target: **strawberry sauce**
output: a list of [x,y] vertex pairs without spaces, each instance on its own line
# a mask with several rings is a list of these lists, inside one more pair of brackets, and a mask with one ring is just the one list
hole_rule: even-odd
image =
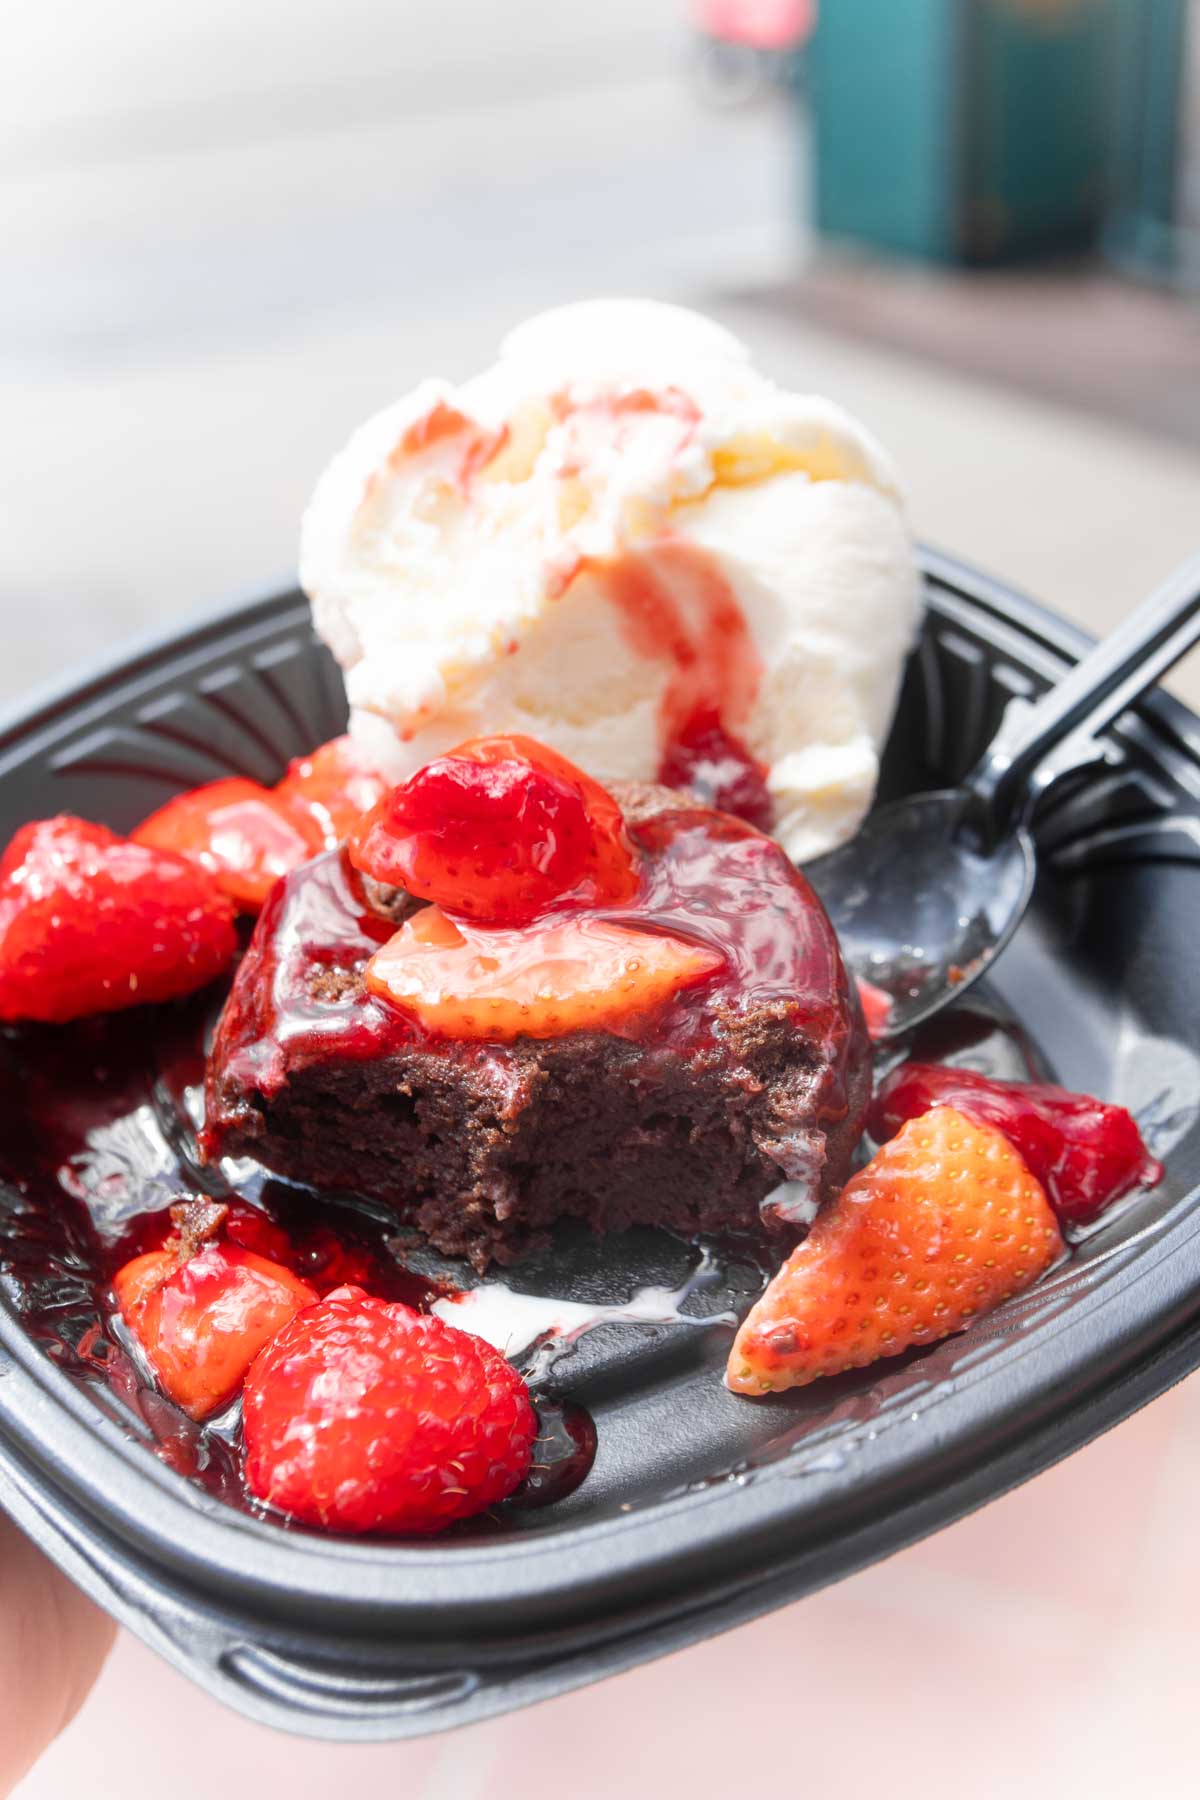
[[1116,1200],[1135,1189],[1153,1187],[1163,1179],[1164,1168],[1148,1151],[1135,1121],[1126,1109],[1043,1082],[999,1082],[973,1070],[911,1060],[892,1072],[876,1096],[869,1129],[878,1142],[891,1138],[906,1121],[947,1105],[976,1122],[991,1125],[1007,1136],[1042,1185],[1064,1226],[1089,1225]]
[[686,719],[664,750],[657,777],[666,786],[689,789],[705,804],[741,818],[761,831],[770,832],[774,823],[774,805],[766,785],[765,768],[752,757],[742,742],[726,729],[716,708],[702,704]]
[[[474,476],[491,461],[507,440],[507,427],[491,431],[446,402],[440,400],[408,427],[389,455],[387,465],[391,472],[396,472],[406,460],[438,454],[443,460],[447,477],[463,494],[467,491]],[[368,499],[377,483],[373,476],[366,491]]]
[[757,696],[762,674],[761,661],[732,586],[717,572],[706,553],[681,541],[664,541],[650,553],[632,553],[602,571],[601,578],[621,620],[628,642],[644,657],[669,664],[670,672],[659,713],[660,752],[659,779],[668,785],[689,786],[707,805],[742,816],[761,830],[770,830],[774,810],[766,785],[766,772],[737,735]]
[[[661,931],[716,951],[722,960],[716,973],[678,995],[637,1029],[642,1040],[684,1054],[703,1054],[713,1043],[714,1019],[756,1006],[783,1004],[825,1065],[823,1118],[844,1116],[846,1069],[861,1049],[857,1019],[832,927],[808,885],[773,843],[733,818],[715,822],[710,813],[684,809],[657,816],[630,831],[641,863],[641,891],[630,905],[597,909],[595,917],[647,932]],[[207,1112],[215,1141],[220,1136],[229,1096],[251,1090],[270,1096],[297,1070],[325,1060],[369,1060],[411,1046],[464,1054],[459,1040],[432,1037],[410,1016],[363,989],[360,976],[369,958],[395,931],[394,923],[371,912],[360,878],[342,850],[318,857],[278,886],[263,914],[242,964],[213,1049]],[[503,1057],[503,1045],[471,1050]]]
[[[170,1202],[207,1194],[230,1206],[220,1238],[280,1261],[323,1294],[348,1282],[424,1311],[458,1291],[450,1283],[407,1267],[395,1217],[365,1204],[331,1200],[270,1179],[253,1166],[224,1167],[239,1180],[234,1195],[221,1169],[200,1170],[191,1131],[214,1004],[212,993],[184,1005],[94,1019],[55,1029],[0,1028],[0,1281],[27,1334],[49,1358],[160,1459],[229,1505],[258,1511],[242,1480],[240,1406],[236,1403],[200,1424],[167,1399],[150,1379],[137,1347],[114,1308],[111,1279],[131,1258],[160,1247],[173,1231]],[[531,1472],[510,1503],[517,1508],[539,1508],[570,1493],[585,1477],[595,1452],[595,1428],[585,1408],[570,1400],[533,1393],[539,1433]]]
[[507,1505],[524,1510],[540,1509],[561,1500],[579,1486],[591,1468],[597,1448],[596,1426],[589,1413],[579,1403],[534,1395],[538,1427],[530,1469],[523,1482],[509,1498]]

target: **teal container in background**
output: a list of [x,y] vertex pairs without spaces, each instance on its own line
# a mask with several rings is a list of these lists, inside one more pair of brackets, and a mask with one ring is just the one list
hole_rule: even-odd
[[[1001,261],[1088,245],[1101,233],[1111,181],[1123,67],[1145,6],[1176,8],[1179,0],[823,0],[811,49],[810,72],[815,154],[815,219],[821,232],[928,259],[962,263]],[[1173,136],[1173,120],[1159,121],[1159,135]]]
[[[1181,122],[1185,109],[1184,74],[1187,64],[1188,0],[1115,0],[1115,65],[1113,137],[1103,245],[1109,259],[1128,271],[1200,288],[1200,244],[1179,218]],[[1200,19],[1200,9],[1192,7],[1192,21]]]

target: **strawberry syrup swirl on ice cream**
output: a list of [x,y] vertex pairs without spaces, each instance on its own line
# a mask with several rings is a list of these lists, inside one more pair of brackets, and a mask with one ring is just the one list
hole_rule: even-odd
[[879,752],[920,608],[915,566],[890,464],[869,435],[830,401],[783,391],[753,369],[741,344],[707,319],[650,302],[610,301],[565,308],[525,325],[507,340],[495,368],[460,386],[430,381],[364,425],[322,478],[305,519],[300,567],[318,628],[345,669],[352,733],[365,760],[396,781],[464,738],[509,730],[536,736],[602,780],[667,778],[773,829],[795,859],[811,858],[851,836],[874,794]]
[[761,660],[731,585],[688,543],[663,540],[652,559],[633,552],[604,571],[604,580],[627,637],[642,656],[665,663],[668,673],[659,706],[660,761],[656,774],[666,785],[692,788],[706,804],[738,814],[760,829],[770,831],[775,812],[767,784],[767,771],[735,733],[749,718],[761,682]]

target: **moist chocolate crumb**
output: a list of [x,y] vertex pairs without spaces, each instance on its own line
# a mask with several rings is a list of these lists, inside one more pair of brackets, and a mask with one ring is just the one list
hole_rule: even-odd
[[226,1204],[198,1196],[185,1196],[170,1206],[169,1213],[175,1235],[171,1248],[177,1243],[180,1262],[189,1259],[207,1242],[214,1238],[227,1219],[229,1210]]
[[411,894],[404,887],[386,885],[362,874],[361,885],[365,901],[371,911],[399,926],[410,916],[427,903],[421,899]]
[[360,970],[321,965],[313,968],[308,979],[309,992],[315,1001],[333,1005],[360,991],[362,984]]

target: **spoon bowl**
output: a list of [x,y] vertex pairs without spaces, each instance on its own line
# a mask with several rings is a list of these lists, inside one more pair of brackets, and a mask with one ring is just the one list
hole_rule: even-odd
[[1098,736],[1200,639],[1200,554],[1185,562],[1115,630],[1033,705],[1014,700],[990,746],[960,787],[913,796],[877,810],[849,843],[812,864],[807,872],[832,919],[850,969],[891,997],[890,1015],[874,1027],[876,1042],[891,1042],[927,1020],[963,994],[1009,942],[1028,906],[1037,869],[1031,822],[1039,800],[1051,784],[1069,774],[1077,777],[1104,758]]
[[870,816],[853,842],[823,857],[806,870],[837,931],[846,960],[854,972],[887,994],[892,1003],[887,1019],[875,1029],[877,1041],[888,1042],[912,1030],[971,987],[1009,941],[1029,902],[1036,871],[1035,848],[1023,825],[990,848],[966,835],[970,797],[964,790],[948,788],[891,802]]

